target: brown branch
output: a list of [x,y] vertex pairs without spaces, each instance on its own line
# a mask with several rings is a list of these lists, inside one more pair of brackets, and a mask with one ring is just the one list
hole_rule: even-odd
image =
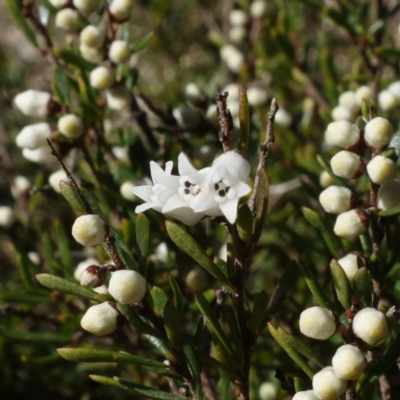
[[229,94],[227,91],[223,93],[219,92],[216,96],[217,110],[217,115],[220,126],[219,139],[223,147],[223,151],[226,152],[232,150],[231,143],[231,138],[233,127],[233,122],[232,117],[230,111],[227,107],[226,100]]

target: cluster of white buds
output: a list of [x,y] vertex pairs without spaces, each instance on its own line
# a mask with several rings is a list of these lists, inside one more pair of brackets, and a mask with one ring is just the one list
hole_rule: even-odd
[[105,31],[101,28],[93,25],[89,25],[82,30],[80,34],[80,44],[79,49],[82,57],[86,60],[93,63],[98,63],[104,60],[105,56],[105,49],[104,47],[106,35]]
[[249,17],[246,12],[240,9],[236,9],[231,11],[229,17],[229,21],[231,26],[229,32],[229,38],[231,42],[236,44],[240,44],[244,42],[247,36],[247,32],[246,25],[249,19]]

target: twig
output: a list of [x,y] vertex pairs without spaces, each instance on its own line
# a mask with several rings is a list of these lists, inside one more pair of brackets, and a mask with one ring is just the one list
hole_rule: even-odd
[[219,92],[216,96],[217,110],[217,115],[220,126],[219,139],[223,147],[223,151],[226,152],[232,150],[231,143],[231,136],[233,128],[233,122],[232,117],[230,111],[227,107],[226,100],[229,94],[227,91],[223,93]]

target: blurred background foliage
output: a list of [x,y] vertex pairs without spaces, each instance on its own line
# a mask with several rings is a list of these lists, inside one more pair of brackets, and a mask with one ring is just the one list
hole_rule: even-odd
[[[238,46],[246,61],[238,71],[232,72],[221,59],[220,49],[230,42],[229,12],[239,8],[249,13],[250,2],[198,0],[144,1],[137,0],[130,20],[121,29],[121,35],[135,43],[150,32],[154,33],[146,48],[134,55],[128,67],[119,72],[123,78],[130,81],[135,94],[145,96],[170,122],[153,130],[157,145],[147,143],[136,120],[127,112],[101,111],[101,118],[112,119],[114,128],[106,136],[101,132],[87,137],[75,150],[74,173],[95,196],[109,221],[120,232],[136,258],[140,258],[135,238],[135,204],[120,196],[119,188],[124,181],[149,176],[149,160],[175,160],[180,151],[186,151],[198,167],[207,166],[220,149],[217,124],[204,116],[218,91],[233,83],[264,88],[293,117],[287,126],[275,125],[276,141],[268,157],[267,170],[271,185],[300,178],[302,187],[283,193],[271,194],[270,207],[262,237],[256,247],[246,284],[250,303],[261,290],[271,295],[290,260],[304,258],[328,295],[332,294],[328,266],[330,258],[344,254],[344,247],[332,238],[337,254],[333,254],[324,236],[307,222],[301,207],[308,207],[323,215],[317,200],[320,191],[319,178],[322,168],[316,157],[319,152],[329,158],[322,146],[324,130],[340,93],[366,83],[372,84],[377,92],[399,76],[400,35],[397,30],[400,4],[394,1],[298,0],[267,0],[265,16],[248,22],[246,38]],[[34,275],[46,271],[72,280],[76,265],[90,256],[106,263],[108,256],[102,248],[84,249],[72,240],[70,230],[76,215],[61,195],[49,186],[47,179],[56,168],[34,164],[24,159],[15,144],[16,134],[30,121],[12,106],[15,95],[29,88],[50,91],[54,68],[48,55],[42,56],[14,25],[5,9],[4,3],[0,3],[0,85],[0,205],[11,205],[16,213],[16,223],[7,229],[0,227],[0,395],[2,399],[122,399],[135,397],[113,388],[99,385],[88,378],[88,373],[117,375],[168,391],[168,381],[134,366],[112,363],[71,363],[59,357],[55,348],[73,345],[127,351],[137,355],[148,355],[154,348],[132,329],[121,330],[105,337],[97,338],[80,329],[79,321],[90,301],[55,291],[49,292],[36,282]],[[147,280],[171,297],[168,274],[175,278],[185,297],[184,332],[189,335],[195,330],[198,314],[193,295],[184,283],[187,275],[196,266],[194,261],[174,245],[165,230],[164,216],[150,211],[150,255],[147,268]],[[280,388],[275,398],[284,400],[293,389],[292,377],[297,376],[307,381],[305,373],[291,361],[265,330],[254,349],[250,381],[253,399],[257,399],[260,383],[271,380]],[[293,293],[274,315],[274,322],[299,336],[297,321],[301,311],[314,303],[304,279],[300,278]],[[172,114],[174,108],[187,105],[184,88],[193,81],[205,92],[204,101],[196,108],[200,113],[200,123],[189,129],[179,127]],[[224,227],[208,220],[188,230],[212,257],[219,255],[228,235]],[[255,171],[258,145],[264,139],[269,101],[251,108],[251,132],[248,158]],[[74,39],[54,28],[54,9],[45,0],[40,1],[43,20],[47,20],[56,48],[74,48]],[[304,338],[328,364],[339,342],[338,338],[316,343]],[[18,175],[26,176],[32,183],[32,192],[12,195],[13,180]],[[210,278],[206,296],[211,302],[218,287]],[[390,114],[390,120],[397,128],[400,114],[399,108]],[[398,277],[395,268],[391,281],[394,288]],[[357,244],[348,242],[347,249],[358,249]],[[116,156],[115,148],[123,150],[124,157]],[[326,224],[331,227],[334,219],[326,217]],[[27,255],[37,251],[37,260]],[[95,124],[97,116],[87,116]],[[395,300],[399,302],[399,293],[394,291]]]

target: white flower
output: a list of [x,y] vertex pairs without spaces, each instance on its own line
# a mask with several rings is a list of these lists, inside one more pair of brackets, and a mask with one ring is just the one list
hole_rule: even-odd
[[389,332],[387,322],[384,314],[381,312],[373,308],[364,308],[357,313],[354,318],[353,323],[353,331],[356,336],[365,342],[371,345],[377,344],[386,338]]
[[114,272],[113,272],[109,283],[108,290],[110,295],[121,304],[131,304],[136,303],[142,300],[146,293],[147,287],[147,283],[145,278],[139,273],[133,270],[119,270]]
[[15,216],[14,212],[12,208],[8,206],[0,206],[0,227],[4,227],[7,228],[11,226],[15,221]]
[[192,177],[193,184],[197,185],[202,189],[196,197],[195,203],[193,203],[194,211],[203,213],[207,215],[219,215],[223,214],[232,225],[236,221],[238,205],[240,198],[251,192],[251,187],[246,183],[250,173],[251,167],[248,161],[243,158],[240,154],[234,151],[230,151],[224,153],[215,160],[210,170],[204,169]]
[[90,85],[95,88],[98,89],[102,90],[106,89],[111,86],[114,82],[114,75],[113,73],[108,67],[104,66],[99,66],[91,71],[90,76]]
[[357,380],[363,371],[366,365],[366,361],[364,355],[358,347],[347,344],[338,348],[338,349],[332,359],[332,366],[335,373],[339,378],[347,380]]
[[77,32],[82,27],[79,14],[79,12],[71,8],[66,8],[57,12],[55,20],[55,25],[59,28],[65,31],[70,32]]
[[325,367],[314,375],[312,383],[313,389],[318,398],[322,400],[335,400],[343,394],[346,390],[347,385],[347,381],[340,378],[336,375],[332,367]]
[[105,335],[113,332],[117,329],[118,325],[118,320],[120,315],[115,306],[112,302],[106,302],[104,303],[98,304],[90,307],[86,312],[81,321],[81,327],[87,331],[96,335],[99,336]]
[[104,45],[105,37],[105,31],[102,29],[98,27],[93,25],[89,25],[82,30],[80,34],[80,41],[86,46],[98,49],[102,47]]
[[35,148],[47,146],[47,138],[50,138],[52,132],[49,124],[43,122],[39,123],[25,126],[16,137],[16,143],[18,147],[24,148],[35,149]]
[[317,306],[308,308],[301,313],[299,323],[300,331],[306,336],[315,339],[322,340],[326,340],[330,338],[336,331],[336,323],[333,315],[331,311],[327,309]]
[[129,60],[130,55],[130,51],[129,46],[127,42],[123,40],[114,40],[111,44],[109,49],[108,56],[111,61],[116,64],[120,64],[125,62]]
[[51,98],[51,94],[47,92],[39,91],[30,89],[24,92],[20,93],[15,97],[14,102],[17,107],[24,115],[33,117],[37,117],[42,118],[48,116],[48,104]]
[[106,235],[106,226],[105,222],[101,217],[97,215],[90,214],[78,217],[75,221],[72,228],[72,235],[76,241],[84,246],[95,246],[102,243],[105,239]]
[[112,15],[116,20],[121,21],[125,20],[126,19],[130,16],[131,11],[133,7],[133,1],[131,0],[113,0],[109,7],[109,10]]

